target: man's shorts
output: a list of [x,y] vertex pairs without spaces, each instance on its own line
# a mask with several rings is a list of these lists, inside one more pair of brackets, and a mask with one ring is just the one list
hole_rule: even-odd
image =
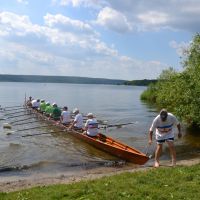
[[173,142],[174,140],[174,138],[166,138],[168,139],[156,140],[157,144],[163,144],[165,142]]

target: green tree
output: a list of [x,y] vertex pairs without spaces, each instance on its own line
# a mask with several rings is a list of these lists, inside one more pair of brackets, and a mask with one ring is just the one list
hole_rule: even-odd
[[200,35],[196,34],[193,39],[192,43],[186,52],[185,58],[183,62],[183,72],[177,72],[171,68],[163,71],[159,77],[158,82],[154,86],[155,90],[152,92],[152,87],[148,87],[144,93],[150,92],[152,93],[148,96],[152,98],[148,98],[146,94],[146,100],[150,101],[153,99],[159,109],[160,108],[164,107],[178,116],[181,120],[185,122],[190,126],[196,126],[200,128],[200,80],[199,76],[200,72]]

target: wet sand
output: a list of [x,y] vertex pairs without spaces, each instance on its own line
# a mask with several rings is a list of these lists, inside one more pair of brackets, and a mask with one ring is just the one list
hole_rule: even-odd
[[[70,175],[63,173],[59,173],[51,175],[49,174],[42,174],[38,173],[33,176],[23,177],[25,178],[19,177],[0,177],[0,191],[3,192],[7,192],[16,191],[33,187],[40,186],[44,186],[56,184],[67,184],[77,182],[84,180],[91,180],[99,178],[106,176],[110,176],[125,172],[131,172],[148,170],[154,168],[152,167],[153,163],[153,160],[149,160],[146,165],[142,166],[132,165],[126,165],[128,164],[115,166],[97,168],[95,169],[91,169],[78,172],[76,175]],[[200,164],[200,152],[197,157],[188,159],[180,160],[177,161],[177,166],[189,166],[197,164]],[[170,167],[170,161],[161,161],[161,167]]]

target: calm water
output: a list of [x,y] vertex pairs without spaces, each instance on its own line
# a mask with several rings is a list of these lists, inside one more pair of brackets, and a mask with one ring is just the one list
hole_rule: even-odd
[[[5,107],[19,105],[23,104],[25,98],[30,96],[50,101],[51,103],[55,102],[61,107],[67,105],[70,111],[77,106],[82,113],[93,112],[99,120],[107,120],[109,124],[135,122],[135,124],[126,126],[119,129],[114,128],[101,131],[108,135],[140,150],[146,153],[147,149],[147,133],[153,119],[157,114],[154,109],[144,104],[140,101],[140,95],[146,87],[113,86],[109,85],[92,85],[70,84],[40,83],[0,83],[0,106]],[[0,176],[28,176],[37,173],[49,173],[54,174],[58,172],[63,172],[71,174],[76,173],[77,171],[104,166],[117,160],[117,158],[96,149],[69,135],[60,132],[53,134],[30,137],[21,137],[27,134],[34,134],[51,131],[52,127],[47,127],[16,132],[17,130],[39,126],[46,124],[38,120],[33,117],[25,122],[32,122],[32,123],[21,125],[13,125],[11,130],[6,130],[2,128],[3,123],[7,123],[19,120],[30,118],[25,112],[18,113],[14,115],[25,115],[10,119],[8,114],[12,112],[18,112],[21,110],[11,110],[7,107],[7,111],[0,113],[0,118],[5,120],[0,120]],[[193,152],[199,149],[200,142],[198,137],[185,133],[185,137],[180,141],[176,141],[177,153],[180,158],[187,155],[186,151]],[[168,154],[164,153],[161,159],[169,159]],[[148,151],[152,153],[154,149],[154,144]],[[7,135],[8,131],[13,134]]]

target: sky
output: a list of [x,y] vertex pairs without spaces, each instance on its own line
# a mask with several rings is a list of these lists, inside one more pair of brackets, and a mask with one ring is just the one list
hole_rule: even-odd
[[0,0],[0,74],[46,75],[73,76],[130,80],[153,79],[158,78],[162,71],[171,67],[178,71],[183,70],[182,64],[184,53],[196,33],[200,31],[200,0],[87,0]]

